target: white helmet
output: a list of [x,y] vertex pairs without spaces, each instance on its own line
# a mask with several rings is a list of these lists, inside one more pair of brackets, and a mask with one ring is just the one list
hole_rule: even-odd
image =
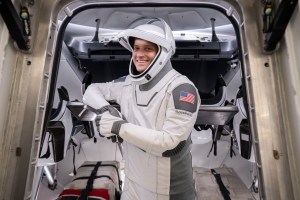
[[[133,49],[130,42],[130,38],[138,38],[149,41],[158,45],[158,52],[156,56],[147,68],[146,70],[141,73],[137,73],[132,58],[129,66],[129,73],[134,83],[139,85],[144,84],[148,82],[154,78],[161,70],[167,62],[175,52],[176,47],[175,46],[175,41],[173,36],[172,31],[168,25],[164,20],[159,18],[155,18],[147,23],[136,27],[132,29],[128,29],[119,33],[117,37],[120,44],[127,49],[133,53]],[[161,22],[163,28],[157,25],[152,24],[157,21]]]

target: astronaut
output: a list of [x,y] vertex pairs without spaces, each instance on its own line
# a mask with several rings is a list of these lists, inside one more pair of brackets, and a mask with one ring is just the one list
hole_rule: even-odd
[[[192,163],[190,149],[191,140],[190,135],[197,117],[198,110],[200,105],[200,99],[197,89],[189,79],[173,69],[170,59],[175,52],[175,41],[171,29],[163,19],[157,19],[131,29],[118,33],[118,40],[120,44],[132,52],[132,58],[129,67],[129,75],[107,83],[99,83],[91,84],[87,89],[83,98],[84,103],[102,112],[100,120],[97,124],[100,135],[107,137],[117,135],[124,140],[123,144],[125,165],[125,183],[121,198],[123,200],[165,200],[169,199],[176,200],[195,200],[195,190],[192,171]],[[120,105],[123,118],[110,112],[108,102],[104,103],[103,98],[107,101],[115,101]]]

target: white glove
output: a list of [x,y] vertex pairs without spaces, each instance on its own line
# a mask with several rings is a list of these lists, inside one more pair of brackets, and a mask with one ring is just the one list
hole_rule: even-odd
[[105,137],[109,137],[113,136],[118,135],[122,124],[127,123],[127,122],[120,112],[112,106],[111,105],[107,105],[97,110],[98,114],[98,115],[95,121],[96,122],[97,130],[100,136]]

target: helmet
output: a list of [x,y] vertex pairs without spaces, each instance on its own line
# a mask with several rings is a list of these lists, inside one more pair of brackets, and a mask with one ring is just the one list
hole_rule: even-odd
[[[160,72],[167,62],[175,52],[176,47],[175,46],[175,42],[174,37],[170,28],[167,23],[163,20],[159,18],[155,18],[147,23],[136,27],[132,29],[128,29],[119,33],[117,37],[120,44],[127,49],[133,53],[133,49],[131,45],[131,38],[139,38],[154,43],[158,45],[158,52],[156,56],[144,72],[140,73],[136,73],[135,67],[132,58],[129,66],[129,73],[131,77],[133,82],[138,85],[145,84],[151,80]],[[163,28],[153,23],[155,22],[160,22]]]

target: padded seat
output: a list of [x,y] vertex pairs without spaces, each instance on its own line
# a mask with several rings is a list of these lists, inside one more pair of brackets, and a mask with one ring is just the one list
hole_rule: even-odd
[[200,95],[201,101],[201,105],[212,106],[219,106],[224,105],[226,99],[226,95],[227,89],[225,82],[222,75],[220,74],[219,74],[216,81],[214,92],[216,94],[211,94],[212,97],[210,98],[201,98],[201,93]]

